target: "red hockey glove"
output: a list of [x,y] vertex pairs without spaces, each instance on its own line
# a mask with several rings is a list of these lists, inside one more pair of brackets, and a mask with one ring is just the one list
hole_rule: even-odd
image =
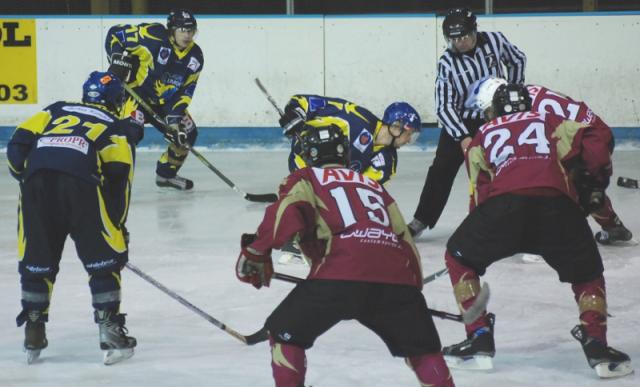
[[264,253],[260,253],[254,249],[248,246],[247,240],[252,239],[250,234],[243,234],[241,242],[244,245],[238,258],[236,265],[236,275],[239,280],[251,284],[259,290],[263,286],[269,287],[271,278],[274,270],[271,255],[271,251]]

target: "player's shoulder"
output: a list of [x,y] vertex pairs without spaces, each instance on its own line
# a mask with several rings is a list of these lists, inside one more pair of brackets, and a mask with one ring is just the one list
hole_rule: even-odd
[[202,61],[204,61],[204,57],[203,52],[201,48],[195,41],[190,51],[190,55],[191,55],[197,58]]

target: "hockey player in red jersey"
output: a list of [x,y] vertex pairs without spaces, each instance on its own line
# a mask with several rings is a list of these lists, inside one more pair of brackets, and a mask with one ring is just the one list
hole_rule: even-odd
[[[609,126],[583,102],[575,100],[563,94],[538,85],[528,85],[527,89],[531,100],[531,111],[542,113],[552,113],[571,120],[586,124],[606,135],[611,131]],[[632,237],[631,231],[625,227],[614,210],[609,197],[605,195],[603,206],[590,214],[603,229],[595,233],[595,239],[604,246],[612,243],[629,241]],[[471,104],[475,104],[478,110],[484,111],[488,106],[478,106],[477,93],[471,93]],[[608,146],[611,154],[614,148],[614,141],[612,136]],[[507,83],[505,79],[494,78],[489,82]],[[479,90],[477,84],[473,90]]]
[[302,154],[308,166],[289,175],[280,186],[279,200],[268,207],[252,244],[244,243],[236,265],[236,274],[239,279],[258,288],[269,285],[273,270],[271,251],[297,235],[304,254],[311,259],[310,272],[306,280],[296,286],[264,323],[270,334],[273,375],[277,387],[296,387],[304,385],[306,369],[305,350],[311,347],[319,336],[342,320],[356,319],[381,337],[393,355],[403,357],[416,374],[421,385],[454,386],[453,380],[443,359],[439,337],[422,293],[422,273],[419,255],[397,205],[381,184],[371,178],[347,168],[349,141],[337,126],[331,124],[321,127],[306,126],[301,133]]
[[[480,289],[479,278],[492,263],[520,252],[539,254],[558,274],[561,282],[570,283],[578,306],[580,323],[570,332],[581,343],[589,364],[602,378],[623,376],[633,372],[628,355],[607,346],[607,309],[602,260],[583,213],[595,211],[604,204],[604,190],[607,186],[611,170],[609,148],[612,132],[591,125],[565,119],[558,115],[532,112],[529,91],[522,85],[487,82],[481,86],[478,95],[481,103],[488,107],[484,117],[490,121],[481,127],[471,143],[465,156],[472,192],[472,210],[448,241],[445,257],[458,306],[464,310],[474,301]],[[467,340],[442,349],[450,367],[485,369],[491,368],[495,349],[493,334],[494,315],[487,314],[466,326]],[[582,182],[579,187],[573,183],[576,179]]]

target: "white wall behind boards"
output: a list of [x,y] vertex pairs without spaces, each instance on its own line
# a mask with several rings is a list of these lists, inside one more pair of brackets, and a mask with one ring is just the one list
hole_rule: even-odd
[[[424,122],[435,122],[433,90],[437,61],[445,47],[441,31],[441,19],[431,15],[400,15],[394,16],[339,17],[306,16],[300,17],[232,17],[198,16],[199,32],[195,39],[204,51],[205,63],[190,111],[199,126],[277,126],[277,114],[254,84],[253,79],[258,76],[282,106],[293,93],[313,93],[345,98],[367,107],[379,116],[391,101],[404,100],[418,108]],[[637,46],[640,35],[640,13],[560,15],[504,15],[478,18],[479,30],[499,30],[528,55],[526,82],[542,84],[586,102],[612,126],[640,126],[640,101],[637,94],[640,89],[640,51]],[[0,124],[15,125],[48,104],[58,100],[80,100],[82,82],[93,69],[106,69],[107,63],[104,52],[104,36],[111,25],[120,23],[165,22],[164,18],[58,17],[37,18],[38,105],[0,105]]]

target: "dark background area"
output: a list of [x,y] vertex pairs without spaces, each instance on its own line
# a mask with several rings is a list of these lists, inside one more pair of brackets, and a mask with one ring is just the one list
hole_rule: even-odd
[[[233,15],[250,14],[279,14],[283,15],[287,13],[287,0],[186,0],[172,1],[150,0],[0,0],[0,15],[43,15],[138,14],[143,13],[165,15],[172,8],[188,8],[196,14],[229,14]],[[439,0],[434,1],[420,0],[294,0],[294,14],[364,14],[387,13],[444,13],[449,7],[466,6],[479,14],[484,14],[485,0],[469,0],[465,1]],[[493,13],[553,12],[616,11],[640,10],[640,1],[622,0],[493,0]]]

